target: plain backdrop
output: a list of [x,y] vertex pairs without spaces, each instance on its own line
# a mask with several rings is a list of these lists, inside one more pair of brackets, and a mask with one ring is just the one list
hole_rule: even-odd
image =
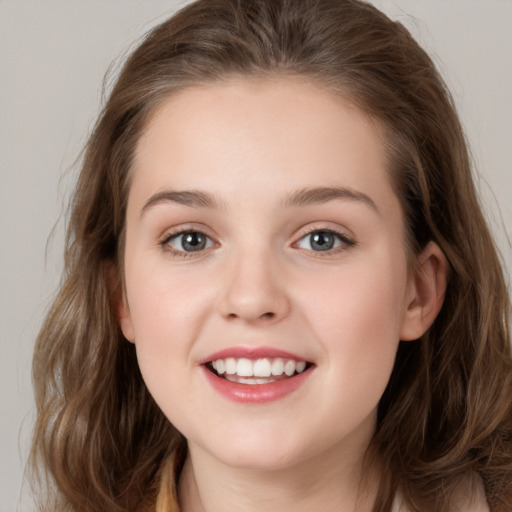
[[[30,366],[34,340],[59,279],[63,242],[63,212],[76,176],[75,162],[99,109],[103,76],[112,62],[126,54],[135,40],[186,1],[140,0],[136,2],[125,0],[0,0],[0,512],[32,511],[29,489],[22,481],[33,418]],[[375,4],[406,25],[434,58],[455,96],[478,169],[478,186],[508,271],[512,268],[512,250],[507,236],[512,232],[511,192],[512,188],[512,0],[374,0]]]

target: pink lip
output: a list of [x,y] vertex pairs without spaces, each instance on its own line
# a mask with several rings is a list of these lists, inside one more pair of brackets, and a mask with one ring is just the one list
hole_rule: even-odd
[[307,379],[312,371],[313,367],[307,369],[302,373],[277,381],[265,384],[243,384],[229,381],[213,373],[206,365],[211,362],[219,359],[236,358],[258,359],[263,358],[276,358],[291,359],[298,362],[306,360],[298,355],[272,347],[235,346],[216,352],[201,360],[199,362],[206,378],[212,387],[223,396],[235,402],[259,404],[280,399],[290,394],[299,388]]
[[[213,373],[204,365],[200,366],[206,378],[214,390],[218,392],[225,397],[236,402],[250,404],[259,404],[278,400],[292,393],[300,387],[308,378],[312,372],[312,368],[307,369],[303,372],[297,375],[278,381],[266,384],[256,384],[252,385],[233,382],[220,377]],[[223,357],[216,357],[218,359]]]
[[219,351],[199,361],[199,364],[203,364],[220,359],[224,359],[229,357],[238,358],[258,359],[261,358],[275,358],[292,359],[298,362],[306,360],[304,358],[289,352],[288,352],[271,347],[260,347],[240,346],[236,346]]

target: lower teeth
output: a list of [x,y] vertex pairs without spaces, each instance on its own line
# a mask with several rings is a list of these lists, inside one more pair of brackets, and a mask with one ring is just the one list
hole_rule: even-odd
[[222,377],[229,381],[239,383],[252,385],[257,384],[266,384],[270,383],[275,382],[282,379],[273,378],[241,377],[234,375],[223,375]]
[[263,377],[241,377],[235,374],[226,374],[220,375],[215,372],[217,376],[223,378],[232,382],[252,385],[259,384],[267,384],[280,381],[298,375],[298,372],[291,376],[288,376],[284,374],[279,376]]

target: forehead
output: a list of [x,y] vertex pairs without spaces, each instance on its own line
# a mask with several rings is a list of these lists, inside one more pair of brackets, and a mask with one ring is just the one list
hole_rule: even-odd
[[242,189],[266,184],[277,191],[279,187],[342,186],[357,189],[363,188],[365,193],[379,195],[383,185],[389,185],[384,147],[384,131],[379,123],[345,99],[317,86],[296,78],[275,79],[237,79],[187,88],[167,98],[155,111],[149,119],[137,145],[134,159],[132,188],[145,189],[145,194],[153,194],[163,187],[179,188],[195,188],[199,186],[220,194],[241,193]]

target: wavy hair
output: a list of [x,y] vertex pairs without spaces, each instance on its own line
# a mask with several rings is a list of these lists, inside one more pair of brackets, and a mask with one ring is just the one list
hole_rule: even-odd
[[34,433],[31,459],[36,479],[49,490],[40,510],[63,511],[140,511],[155,491],[157,470],[182,438],[154,403],[139,373],[134,346],[123,338],[116,316],[115,303],[119,297],[122,272],[124,222],[134,148],[149,116],[173,93],[192,85],[227,80],[233,77],[298,76],[345,98],[384,124],[390,176],[405,213],[410,251],[414,255],[431,239],[439,245],[449,261],[450,276],[443,308],[429,331],[419,340],[401,343],[390,382],[379,405],[377,429],[371,447],[385,466],[373,512],[389,512],[398,488],[412,511],[450,511],[450,495],[464,474],[480,474],[492,512],[512,511],[512,366],[509,327],[510,300],[497,251],[481,210],[472,177],[466,141],[451,97],[432,61],[400,23],[394,22],[368,3],[356,0],[197,0],[148,33],[124,65],[85,148],[80,175],[72,201],[65,251],[65,268],[62,284],[36,341],[33,370],[38,415]]

